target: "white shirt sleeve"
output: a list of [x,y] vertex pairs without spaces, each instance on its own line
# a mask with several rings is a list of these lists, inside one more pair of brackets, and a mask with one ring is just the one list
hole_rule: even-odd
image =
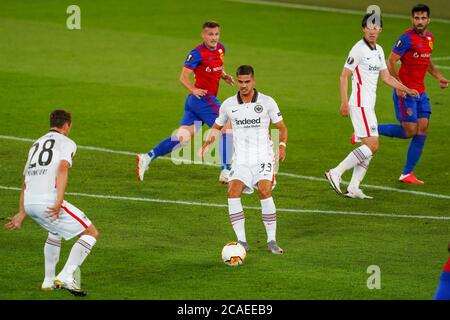
[[60,160],[66,160],[68,163],[69,161],[70,168],[72,165],[72,161],[77,149],[76,144],[72,141],[64,141],[61,148],[61,153]]
[[269,107],[268,112],[270,118],[273,124],[274,123],[280,122],[283,118],[281,113],[277,104],[273,98],[270,98],[268,102]]
[[229,105],[226,100],[221,106],[219,110],[219,116],[216,118],[215,123],[220,126],[224,126],[227,122],[229,119],[227,112],[227,106]]
[[363,56],[363,53],[360,46],[359,45],[355,45],[351,50],[347,59],[344,65],[344,68],[346,68],[352,71],[353,72],[359,64],[360,63]]

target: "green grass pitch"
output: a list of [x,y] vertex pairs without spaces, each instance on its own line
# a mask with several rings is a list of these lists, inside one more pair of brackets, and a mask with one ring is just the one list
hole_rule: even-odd
[[[81,30],[66,30],[68,1],[22,1],[2,0],[0,7],[0,135],[34,139],[46,132],[49,113],[56,108],[66,108],[72,112],[74,123],[71,137],[81,146],[93,146],[121,151],[146,152],[177,128],[182,115],[186,91],[177,80],[187,53],[199,43],[201,23],[213,18],[223,25],[221,40],[226,45],[225,69],[232,74],[239,64],[251,64],[255,67],[258,90],[274,97],[278,102],[289,130],[287,157],[279,171],[297,176],[279,175],[274,197],[277,207],[299,210],[278,212],[278,243],[286,250],[283,256],[270,255],[265,246],[266,237],[259,210],[246,210],[246,226],[250,247],[248,262],[240,268],[229,268],[221,262],[220,253],[224,244],[235,239],[226,208],[171,203],[92,198],[68,194],[66,199],[87,213],[100,232],[99,241],[82,267],[82,285],[89,294],[85,299],[432,299],[447,253],[446,247],[450,237],[450,221],[436,217],[450,218],[449,152],[448,148],[450,89],[441,90],[434,79],[427,75],[426,83],[433,110],[429,135],[422,159],[415,173],[427,183],[420,187],[401,185],[397,179],[403,167],[408,142],[381,137],[381,148],[371,164],[364,183],[384,188],[364,188],[375,199],[369,202],[339,198],[324,181],[304,177],[322,178],[323,172],[338,163],[352,148],[348,141],[352,130],[350,120],[339,116],[339,75],[349,50],[361,36],[360,24],[361,16],[219,1],[129,1],[76,1],[81,9]],[[133,155],[100,152],[79,148],[69,178],[68,192],[89,194],[217,204],[226,205],[226,187],[217,183],[218,169],[210,166],[190,165],[177,166],[162,158],[154,162],[143,183],[135,181]],[[0,231],[0,299],[73,299],[67,292],[40,293],[39,287],[43,278],[43,247],[47,233],[30,219],[19,232]],[[22,170],[30,142],[0,138],[0,181],[1,219],[16,214],[19,192],[1,187],[20,187]],[[407,19],[386,18],[379,42],[388,54],[398,36],[411,25]],[[433,57],[450,56],[449,24],[435,22],[429,27],[436,39]],[[379,82],[377,113],[380,123],[395,121],[390,88]],[[369,290],[366,284],[370,264],[381,268],[381,290]],[[222,82],[218,99],[223,100],[237,91]],[[58,271],[64,263],[73,241],[64,242]],[[245,206],[259,206],[257,195],[242,197]],[[443,74],[450,78],[450,60],[439,60]],[[337,214],[331,211],[386,214],[382,215]],[[436,219],[420,219],[413,216],[430,216]],[[405,6],[401,9],[406,15],[411,8]],[[393,214],[409,215],[401,218]]]

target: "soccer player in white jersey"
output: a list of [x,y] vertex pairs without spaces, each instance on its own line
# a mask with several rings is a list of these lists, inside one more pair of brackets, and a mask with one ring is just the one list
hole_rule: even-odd
[[[54,110],[50,116],[50,131],[36,141],[29,150],[28,157],[24,170],[23,177],[22,191],[20,197],[19,212],[4,226],[8,229],[12,230],[21,228],[24,219],[28,215],[49,232],[44,248],[45,264],[45,276],[41,289],[45,291],[62,288],[66,289],[77,297],[86,295],[74,278],[74,273],[81,265],[95,244],[99,234],[96,228],[81,210],[64,200],[64,196],[68,180],[68,172],[76,151],[76,144],[68,136],[72,125],[71,114],[63,110]],[[59,260],[62,237],[67,240],[76,236],[80,237],[73,246],[64,268],[59,274],[55,276],[56,266]]]
[[[341,177],[347,170],[353,169],[353,174],[345,196],[352,198],[372,198],[365,195],[360,188],[360,184],[365,175],[372,157],[377,151],[379,145],[375,107],[377,82],[379,75],[386,84],[396,89],[402,90],[414,97],[419,96],[418,92],[403,85],[391,76],[387,68],[383,49],[376,42],[382,28],[381,16],[377,17],[373,14],[366,14],[362,21],[362,30],[365,36],[354,45],[350,52],[340,77],[340,87],[341,103],[340,112],[342,116],[350,116],[354,129],[355,137],[363,144],[354,150],[336,167],[327,171],[325,175],[331,186],[338,194],[343,194],[340,187]],[[348,79],[352,74],[352,93],[348,101]]]
[[234,141],[234,151],[229,180],[228,199],[229,216],[238,241],[248,250],[245,228],[245,219],[240,197],[242,193],[252,194],[257,187],[259,193],[262,210],[262,218],[267,234],[267,244],[270,251],[275,254],[282,254],[283,250],[276,243],[276,208],[272,196],[272,190],[275,185],[275,157],[273,149],[273,144],[269,131],[270,124],[274,123],[279,131],[279,160],[284,161],[286,155],[287,129],[284,122],[277,104],[274,99],[254,90],[255,81],[253,67],[248,65],[242,65],[237,70],[236,74],[239,91],[236,95],[225,100],[221,107],[219,114],[201,150],[201,156],[208,150],[208,146],[215,141],[223,127],[230,119],[232,126]]

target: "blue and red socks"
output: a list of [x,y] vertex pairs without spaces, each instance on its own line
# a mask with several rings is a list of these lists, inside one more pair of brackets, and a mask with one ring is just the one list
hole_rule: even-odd
[[442,274],[440,278],[440,282],[437,289],[435,293],[434,300],[450,300],[450,257],[447,261],[446,265],[444,267]]
[[414,171],[414,169],[421,157],[422,153],[425,143],[427,135],[420,135],[418,134],[413,137],[410,143],[407,155],[407,158],[403,173],[404,174],[408,174]]

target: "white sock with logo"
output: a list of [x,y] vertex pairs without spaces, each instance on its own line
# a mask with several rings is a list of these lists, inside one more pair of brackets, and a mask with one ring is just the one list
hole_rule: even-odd
[[363,145],[351,151],[348,155],[334,170],[336,170],[341,176],[346,171],[350,169],[355,167],[359,163],[363,162],[372,156],[372,152],[368,146],[364,145]]
[[55,278],[55,274],[56,266],[59,260],[60,256],[61,246],[61,242],[62,238],[60,236],[49,233],[46,241],[44,247],[45,269],[45,277],[44,281],[52,282]]
[[370,161],[371,161],[372,157],[369,157],[369,158],[362,162],[358,164],[354,167],[352,177],[349,186],[349,188],[354,189],[359,189],[360,184],[362,181],[368,169]]
[[87,256],[88,256],[96,242],[96,238],[89,235],[82,235],[79,239],[73,246],[67,261],[63,269],[57,277],[63,279],[72,278],[73,274],[77,267],[81,266]]
[[276,208],[272,197],[269,198],[260,200],[262,211],[262,219],[266,230],[267,236],[267,242],[274,241],[276,241],[276,229],[277,221]]

